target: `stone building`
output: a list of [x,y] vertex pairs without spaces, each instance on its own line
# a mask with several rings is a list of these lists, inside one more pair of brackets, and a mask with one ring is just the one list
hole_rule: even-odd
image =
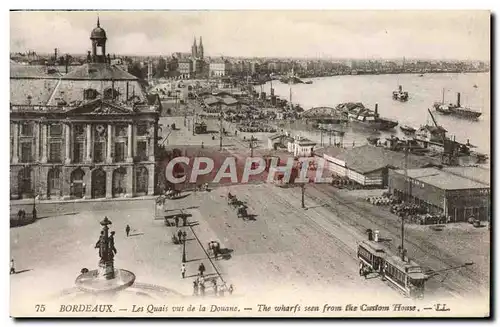
[[97,27],[91,31],[92,52],[88,54],[87,63],[62,76],[46,74],[41,70],[32,75],[33,67],[26,66],[27,74],[22,67],[11,67],[10,132],[11,139],[10,164],[10,199],[30,198],[36,196],[42,199],[64,199],[129,197],[154,194],[155,181],[155,154],[159,114],[161,106],[158,96],[147,96],[137,78],[113,65],[106,51],[106,33],[97,20]]

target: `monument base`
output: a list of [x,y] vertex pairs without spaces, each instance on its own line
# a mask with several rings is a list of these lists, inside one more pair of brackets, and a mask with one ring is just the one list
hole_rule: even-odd
[[[107,275],[102,273],[101,269],[97,270],[93,270],[78,276],[75,282],[76,286],[81,290],[90,293],[95,293],[116,292],[124,289],[130,287],[134,283],[135,279],[135,275],[131,272],[127,270],[121,269],[114,269],[113,273],[114,277],[109,279],[105,277]],[[108,275],[109,277],[109,270]]]

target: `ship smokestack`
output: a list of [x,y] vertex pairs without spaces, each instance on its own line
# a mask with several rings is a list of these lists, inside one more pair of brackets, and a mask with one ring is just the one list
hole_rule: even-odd
[[375,106],[375,115],[378,115],[378,103],[376,103]]
[[368,236],[368,240],[371,241],[373,241],[373,231],[370,229],[368,229],[367,232]]
[[54,65],[57,65],[58,53],[58,51],[56,47],[54,50]]
[[461,95],[459,91],[457,94],[457,106],[460,107],[461,105],[460,99]]
[[398,86],[399,92],[402,92],[402,85],[400,85]]
[[379,232],[380,231],[376,230],[374,232],[374,240],[375,242],[379,242]]

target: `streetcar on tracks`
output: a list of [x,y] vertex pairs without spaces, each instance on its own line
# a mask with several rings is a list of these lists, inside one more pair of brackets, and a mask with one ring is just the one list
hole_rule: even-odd
[[377,241],[363,241],[358,244],[357,256],[360,261],[360,266],[359,271],[360,275],[365,276],[372,273],[377,273],[382,279],[387,281],[394,286],[406,296],[417,299],[423,298],[424,292],[424,287],[427,277],[420,266],[413,261],[408,261],[404,260],[400,257],[393,255],[388,249],[378,242]]
[[424,287],[427,277],[424,273],[422,268],[416,263],[412,261],[403,261],[399,256],[386,256],[384,266],[382,270],[383,272],[383,277],[400,290],[406,296],[417,299],[422,299],[424,296]]

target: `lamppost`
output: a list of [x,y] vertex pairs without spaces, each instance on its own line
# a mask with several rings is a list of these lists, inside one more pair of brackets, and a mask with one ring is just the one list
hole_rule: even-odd
[[187,234],[184,230],[181,236],[183,245],[183,246],[182,263],[186,263],[186,244]]
[[305,183],[302,183],[301,186],[301,205],[304,210],[305,207]]

